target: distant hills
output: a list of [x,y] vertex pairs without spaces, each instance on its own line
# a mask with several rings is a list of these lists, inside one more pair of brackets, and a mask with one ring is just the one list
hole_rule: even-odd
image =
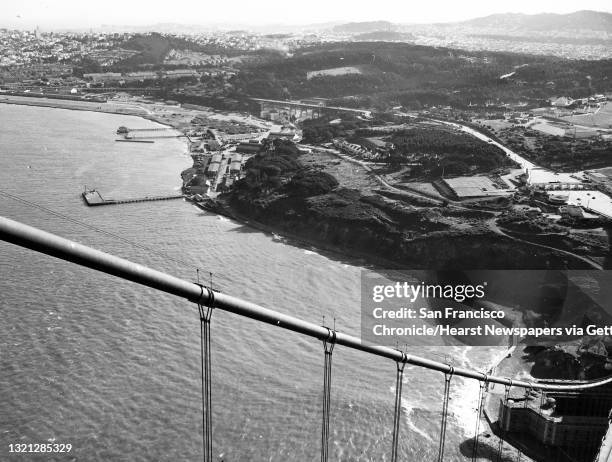
[[359,41],[387,41],[391,42],[396,41],[405,42],[409,42],[416,38],[414,36],[412,33],[392,31],[379,30],[370,32],[353,35],[352,39]]
[[593,59],[612,58],[612,13],[583,10],[567,14],[558,14],[546,13],[530,15],[513,13],[496,14],[459,22],[428,24],[396,24],[385,21],[374,21],[336,25],[328,30],[344,38],[348,37],[354,41],[383,41],[406,42],[431,46],[439,46],[464,49],[472,51],[481,50],[555,55],[568,58]]
[[567,14],[557,14],[547,13],[531,15],[511,13],[501,14],[497,14],[452,24],[468,25],[474,27],[497,28],[499,33],[520,30],[527,32],[540,32],[560,30],[588,30],[601,32],[612,33],[612,14],[604,12],[600,12],[587,10],[583,10]]
[[[93,29],[97,31],[108,32],[153,32],[184,34],[191,34],[238,29],[266,34],[279,33],[292,33],[308,31],[326,31],[342,35],[357,35],[378,32],[410,32],[435,29],[450,30],[460,30],[471,29],[475,32],[483,30],[500,35],[521,33],[526,34],[552,34],[566,36],[575,31],[588,31],[594,34],[606,34],[605,39],[609,39],[612,34],[612,13],[584,10],[566,14],[544,13],[531,15],[518,13],[502,13],[456,22],[421,24],[403,24],[382,20],[343,23],[333,22],[300,25],[288,23],[277,24],[267,23],[256,24],[222,23],[190,24],[166,23],[133,26],[103,25]],[[69,30],[82,30],[73,28]]]
[[395,31],[397,26],[388,21],[369,21],[367,22],[354,22],[333,26],[332,31],[336,33],[357,34],[361,34],[382,31]]
[[404,42],[427,46],[455,48],[470,51],[494,51],[549,55],[575,59],[612,59],[612,13],[583,10],[565,14],[544,13],[530,15],[518,13],[495,14],[459,22],[420,24],[403,24],[382,20],[343,23],[333,22],[297,25],[288,23],[247,25],[232,24],[183,25],[171,23],[162,23],[148,26],[128,27],[102,26],[103,31],[123,31],[130,30],[139,32],[154,31],[181,35],[227,31],[233,28],[261,34],[322,34],[326,39],[330,35],[338,41],[375,42]]
[[587,29],[596,32],[612,33],[612,13],[583,10],[566,14],[544,13],[531,15],[519,13],[509,13],[495,14],[459,22],[427,24],[397,24],[385,21],[352,22],[333,26],[332,31],[337,33],[360,34],[382,31],[394,31],[432,26],[451,28],[455,27],[496,28],[499,35],[510,31],[521,30],[533,32],[543,32],[559,30],[583,30]]

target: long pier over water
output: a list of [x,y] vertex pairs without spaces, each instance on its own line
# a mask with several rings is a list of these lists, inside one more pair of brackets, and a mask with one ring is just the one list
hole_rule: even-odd
[[185,196],[181,195],[151,196],[146,196],[141,198],[121,199],[104,199],[98,190],[92,189],[94,190],[87,190],[82,193],[82,197],[88,206],[92,206],[113,205],[131,203],[155,201],[181,199]]

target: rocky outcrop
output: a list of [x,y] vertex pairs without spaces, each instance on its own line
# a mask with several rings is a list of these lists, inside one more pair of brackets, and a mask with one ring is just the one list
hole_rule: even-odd
[[351,255],[371,257],[391,261],[407,268],[505,269],[586,268],[586,263],[562,253],[520,243],[482,228],[468,229],[458,229],[447,223],[440,209],[418,209],[388,201],[380,196],[362,196],[358,191],[341,189],[326,194],[309,197],[292,197],[281,195],[254,199],[245,194],[232,193],[209,205],[214,211],[240,218],[246,218],[270,227],[276,232],[301,239],[323,248],[332,248]]

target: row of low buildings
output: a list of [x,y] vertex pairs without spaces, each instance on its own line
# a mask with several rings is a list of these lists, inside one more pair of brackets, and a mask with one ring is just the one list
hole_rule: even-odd
[[380,160],[388,157],[393,146],[392,144],[375,138],[367,138],[369,139],[364,139],[362,143],[351,143],[343,139],[336,139],[332,140],[332,144],[338,149],[350,155],[360,157],[367,160]]
[[177,70],[153,71],[144,71],[121,73],[114,72],[94,73],[88,73],[83,75],[84,79],[91,81],[94,83],[101,83],[125,81],[139,81],[165,79],[172,80],[190,78],[199,79],[202,74],[193,69],[175,69]]
[[348,154],[361,157],[367,159],[373,157],[373,152],[358,144],[348,142],[342,139],[333,139],[332,142],[335,147],[340,150]]
[[549,99],[551,106],[559,108],[568,108],[581,106],[586,105],[602,103],[608,100],[612,99],[612,93],[608,93],[604,94],[596,94],[588,97],[575,99],[565,96]]
[[207,194],[210,192],[218,192],[229,189],[233,183],[242,177],[243,173],[243,165],[247,158],[239,153],[230,151],[202,154],[204,153],[196,153],[192,154],[193,162],[193,166],[196,170],[193,181],[187,182],[185,186],[185,192],[189,194]]

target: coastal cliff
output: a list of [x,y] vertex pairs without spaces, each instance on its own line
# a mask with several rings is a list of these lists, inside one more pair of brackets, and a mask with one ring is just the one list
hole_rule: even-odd
[[483,224],[492,215],[486,212],[454,209],[446,207],[419,207],[369,191],[364,191],[343,187],[336,178],[319,167],[307,166],[300,161],[301,153],[294,144],[277,140],[269,151],[251,158],[246,165],[246,176],[236,184],[231,191],[204,203],[203,207],[211,211],[264,226],[271,231],[304,241],[319,248],[330,249],[353,256],[366,257],[379,261],[385,261],[407,268],[537,269],[552,268],[589,268],[585,262],[568,254],[518,241],[495,232]]
[[237,218],[246,218],[262,224],[280,233],[301,239],[322,248],[332,248],[350,255],[361,256],[365,255],[390,261],[407,268],[504,269],[587,268],[586,263],[563,254],[520,243],[482,228],[458,230],[445,223],[444,217],[438,210],[405,212],[394,217],[387,211],[375,209],[364,201],[378,197],[362,198],[347,204],[346,196],[356,196],[359,192],[343,190],[303,200],[278,198],[262,205],[235,193],[222,196],[210,209]]

